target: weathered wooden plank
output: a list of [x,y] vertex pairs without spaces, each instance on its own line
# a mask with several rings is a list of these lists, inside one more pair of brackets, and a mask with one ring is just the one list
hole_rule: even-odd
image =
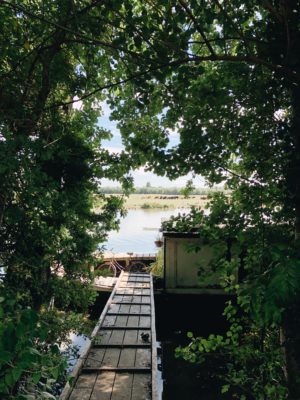
[[118,292],[116,293],[119,295],[132,295],[134,294],[133,289],[129,289],[131,290],[124,288],[120,288]]
[[115,378],[115,372],[100,372],[98,376],[93,390],[92,395],[90,400],[110,400],[113,386]]
[[91,368],[84,368],[82,369],[83,373],[98,373],[110,371],[117,372],[139,373],[151,373],[151,366],[145,367],[135,367],[137,366],[131,367],[111,367],[107,366],[109,367]]
[[126,368],[131,367],[131,368],[135,366],[136,349],[132,348],[125,348],[121,350],[120,358],[119,360],[118,367]]
[[117,303],[115,304],[120,303],[123,301],[123,295],[118,295],[116,294],[113,298],[112,303]]
[[98,332],[96,337],[95,340],[97,344],[108,344],[110,339],[111,333],[112,335],[112,330],[110,329],[106,330],[101,330]]
[[97,374],[89,373],[91,374],[84,374],[80,375],[76,383],[75,388],[78,389],[88,388],[92,388],[96,380],[97,376]]
[[129,288],[132,289],[137,289],[150,288],[150,282],[123,282],[119,287],[119,289]]
[[113,301],[108,310],[109,313],[118,313],[120,310],[121,305],[119,304],[113,303]]
[[147,316],[142,316],[140,317],[139,326],[144,327],[149,327],[150,329],[151,325],[151,317]]
[[109,345],[112,344],[123,344],[124,337],[125,331],[123,330],[113,330],[112,334],[110,338]]
[[140,296],[135,295],[133,296],[132,297],[132,303],[140,303],[142,301],[142,297]]
[[[122,344],[118,344],[110,343],[109,346],[111,348],[121,348],[119,349],[128,348],[151,348],[151,344],[150,342],[148,343],[144,342],[146,343],[132,344],[125,344],[127,345]],[[99,348],[107,348],[107,345],[103,345],[99,344],[101,345],[94,345],[94,347]]]
[[131,292],[136,295],[148,295],[149,297],[150,293],[150,289],[138,288],[127,288],[129,289],[125,289],[129,292],[127,293],[131,293]]
[[150,289],[136,288],[119,288],[117,292],[118,295],[145,295],[149,296],[150,294]]
[[107,348],[103,359],[101,367],[111,367],[115,368],[117,367],[120,355],[120,349],[114,348]]
[[149,313],[149,314],[151,313],[151,309],[150,305],[142,305],[140,311],[140,312],[144,314]]
[[130,306],[130,313],[134,314],[138,314],[141,312],[141,308],[140,305],[134,305]]
[[116,317],[115,326],[123,326],[123,327],[127,326],[128,322],[128,316],[124,316],[120,315]]
[[129,277],[124,278],[120,281],[122,282],[126,281],[127,282],[150,282],[150,278],[147,276],[148,277],[137,276],[133,277],[129,276]]
[[146,296],[142,297],[142,298],[141,302],[147,304],[145,303],[149,304],[150,302],[150,296]]
[[113,315],[112,316],[108,315],[106,315],[103,322],[103,326],[106,327],[110,327],[115,325],[117,317]]
[[[115,325],[113,328],[115,330],[125,330],[123,329],[130,330],[137,330],[135,329],[144,330],[149,330],[149,327],[145,326],[134,326],[126,325],[124,328],[124,325],[122,326]],[[111,329],[111,327],[103,327],[100,329],[104,330],[107,329]]]
[[133,374],[125,373],[117,373],[115,379],[112,393],[111,400],[130,400],[131,396],[132,384],[133,378]]
[[125,297],[124,298],[127,296],[129,297],[127,298],[132,298],[132,296],[147,296],[149,300],[150,295],[149,294],[135,293],[129,293],[123,292],[119,294]]
[[122,304],[121,306],[120,304],[119,312],[122,313],[129,313],[130,311],[130,305],[126,305]]
[[[105,353],[105,349],[99,348],[92,348],[89,353],[88,357],[84,365],[86,366],[84,367],[99,367],[102,365],[102,361]],[[80,381],[80,376],[79,379]]]
[[151,367],[151,350],[149,349],[137,349],[136,352],[136,357],[135,366],[139,368],[144,368]]
[[132,393],[131,400],[150,400],[151,398],[151,375],[149,374],[134,374],[132,388]]
[[69,396],[69,400],[90,400],[90,397],[92,392],[92,388],[88,389],[89,388],[80,389],[76,389],[75,387],[72,392],[70,398]]
[[127,326],[138,327],[139,325],[139,321],[140,317],[138,316],[128,316],[128,319],[126,327]]
[[135,279],[134,283],[135,282],[136,283],[143,282],[141,283],[145,282],[149,282],[150,280],[150,279],[149,275],[145,277],[146,276],[139,275],[141,276],[131,277],[129,279],[129,283],[132,278],[132,280]]
[[126,330],[125,333],[124,338],[124,342],[123,340],[124,345],[137,344],[138,340],[138,330]]
[[149,316],[150,318],[151,314],[147,313],[143,314],[145,313],[108,313],[108,315],[123,316]]
[[150,307],[150,303],[136,302],[131,302],[121,301],[123,302],[118,304],[124,304],[133,305],[131,304],[138,305],[149,305]]

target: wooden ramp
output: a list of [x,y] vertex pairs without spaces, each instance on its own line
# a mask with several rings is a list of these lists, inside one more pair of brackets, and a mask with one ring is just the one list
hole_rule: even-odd
[[98,323],[92,335],[92,342],[80,359],[72,373],[77,378],[73,389],[67,385],[59,399],[80,400],[158,400],[157,381],[157,358],[153,286],[152,275],[122,272],[101,315]]

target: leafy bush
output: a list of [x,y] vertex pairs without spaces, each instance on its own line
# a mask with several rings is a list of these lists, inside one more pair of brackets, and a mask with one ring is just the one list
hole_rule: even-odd
[[163,249],[159,249],[156,256],[156,261],[150,264],[150,270],[153,275],[160,277],[164,276],[163,275],[164,264]]
[[[198,232],[204,244],[209,245],[215,254],[211,262],[212,269],[219,274],[221,285],[226,293],[233,295],[233,300],[227,303],[224,314],[230,325],[225,335],[210,334],[207,338],[195,337],[190,331],[188,335],[191,340],[190,345],[176,350],[176,356],[193,363],[206,363],[211,357],[215,358],[215,373],[223,378],[224,384],[222,393],[230,392],[234,398],[252,400],[284,400],[287,395],[287,384],[284,372],[285,361],[279,333],[291,310],[298,301],[300,290],[299,245],[291,240],[293,232],[288,224],[277,224],[277,215],[271,204],[269,209],[264,205],[263,213],[259,207],[249,207],[248,198],[240,198],[241,193],[230,199],[221,194],[214,195],[209,205],[210,211],[208,215],[193,208],[189,214],[178,215],[163,223],[163,229],[178,232]],[[299,321],[293,325],[293,338],[299,327]],[[201,270],[199,279],[205,279],[206,270]],[[295,353],[299,343],[299,336],[298,341],[292,342]],[[294,315],[298,314],[294,309]]]
[[20,400],[43,399],[55,399],[53,392],[55,383],[59,377],[65,373],[66,362],[60,353],[59,348],[57,344],[49,344],[48,325],[42,321],[38,314],[30,308],[21,308],[13,296],[0,297],[0,397],[4,399],[16,399]]

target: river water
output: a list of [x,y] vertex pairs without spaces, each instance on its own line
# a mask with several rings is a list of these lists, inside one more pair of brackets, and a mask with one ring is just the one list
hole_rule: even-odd
[[172,215],[176,215],[188,212],[188,209],[175,209],[169,210],[147,209],[136,209],[132,210],[129,210],[125,218],[121,219],[119,231],[112,231],[109,235],[108,240],[105,244],[106,250],[116,252],[153,253],[157,251],[154,242],[159,233],[162,221],[169,219]]

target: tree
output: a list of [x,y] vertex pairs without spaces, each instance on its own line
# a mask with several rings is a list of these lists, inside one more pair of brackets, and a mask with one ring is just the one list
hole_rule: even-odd
[[[123,86],[110,89],[110,103],[114,110],[113,116],[118,122],[129,154],[141,163],[147,162],[147,166],[159,174],[167,173],[171,179],[191,171],[205,175],[210,183],[226,182],[229,188],[239,193],[239,203],[244,206],[240,213],[247,213],[259,231],[261,220],[256,211],[265,217],[271,227],[280,226],[289,239],[284,245],[281,261],[284,266],[284,257],[297,266],[299,255],[297,251],[300,228],[300,187],[298,179],[300,168],[300,109],[299,18],[300,6],[299,1],[266,1],[262,2],[248,1],[223,2],[216,0],[205,2],[172,1],[124,2],[115,9],[114,30],[114,44],[124,43],[131,53],[116,55],[113,61],[116,75]],[[295,360],[292,349],[296,347],[299,339],[292,321],[297,313],[292,305],[300,295],[297,288],[289,298],[289,306],[281,307],[281,319],[282,344],[286,349],[286,358],[291,398],[299,398],[299,361]],[[180,144],[171,150],[167,148],[169,131],[176,129],[180,135]],[[289,283],[298,288],[298,279],[294,276]],[[276,254],[275,241],[268,243]],[[284,269],[288,278],[288,269]]]
[[184,198],[189,198],[189,197],[193,191],[194,191],[195,187],[192,180],[188,180],[185,187],[182,190],[181,188],[180,194],[184,196]]
[[[1,34],[0,75],[0,263],[5,272],[5,280],[0,282],[1,302],[9,306],[0,309],[1,343],[0,370],[0,398],[11,398],[26,389],[26,382],[39,388],[39,379],[44,380],[47,370],[55,380],[64,368],[58,368],[60,355],[56,344],[64,339],[67,330],[79,328],[78,319],[73,317],[69,310],[86,311],[95,296],[89,285],[92,279],[91,268],[94,262],[94,252],[105,238],[108,230],[116,226],[121,203],[118,197],[103,197],[103,206],[100,215],[93,212],[94,200],[98,193],[102,177],[109,177],[130,186],[132,182],[128,179],[129,161],[125,154],[113,155],[101,148],[101,141],[111,134],[97,125],[104,93],[97,89],[103,83],[103,78],[110,70],[109,55],[102,53],[89,36],[103,44],[110,33],[110,26],[101,22],[110,12],[107,7],[99,7],[99,1],[17,1],[2,1],[0,7]],[[87,93],[95,92],[75,107],[71,105]],[[57,308],[66,312],[49,311],[49,303],[52,298]],[[63,267],[64,277],[57,274]],[[23,379],[23,384],[18,386],[19,379]],[[44,398],[40,392],[36,398]],[[36,311],[29,312],[28,306]]]
[[[95,248],[105,237],[107,230],[115,224],[114,219],[121,203],[115,198],[108,199],[102,214],[96,215],[93,210],[93,198],[98,191],[100,179],[105,176],[130,184],[125,175],[128,170],[128,163],[123,155],[111,155],[100,147],[101,140],[108,137],[110,133],[96,125],[101,111],[102,92],[95,89],[106,72],[105,64],[100,71],[98,66],[107,59],[93,46],[77,35],[78,29],[86,30],[86,36],[95,29],[87,18],[96,19],[109,11],[97,7],[98,2],[77,4],[67,0],[63,2],[13,2],[5,1],[1,3],[0,16],[2,21],[0,95],[1,113],[0,152],[1,156],[0,173],[0,217],[1,263],[7,270],[6,279],[7,283],[28,294],[36,308],[52,296],[50,281],[54,277],[51,269],[62,265],[69,278],[89,273],[87,265]],[[81,102],[81,107],[73,108],[73,103],[88,90],[95,90],[94,95]],[[101,34],[97,28],[97,33],[104,36],[109,34],[109,27],[104,27]]]

